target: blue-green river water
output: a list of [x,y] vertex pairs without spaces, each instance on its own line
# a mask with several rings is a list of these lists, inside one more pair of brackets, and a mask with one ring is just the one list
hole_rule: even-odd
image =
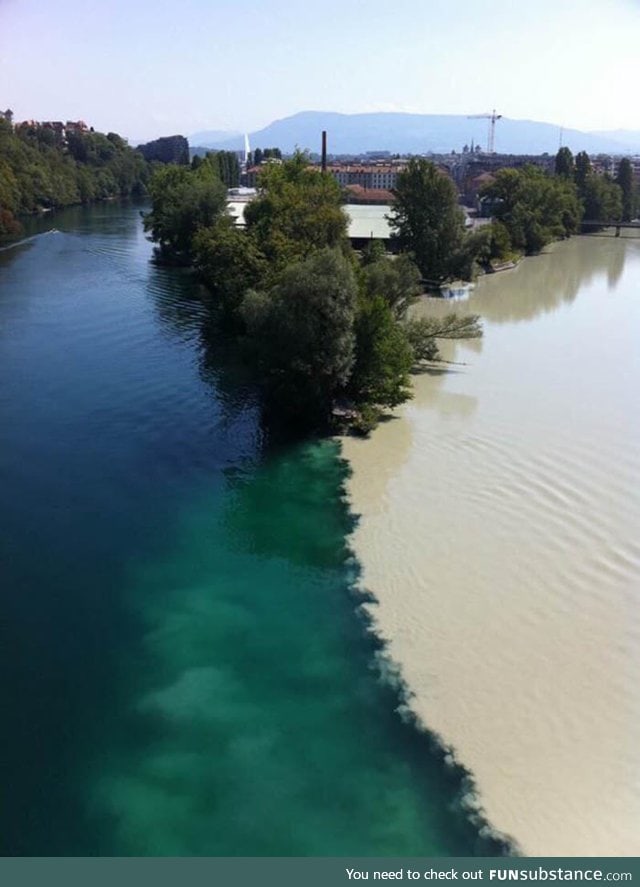
[[212,325],[207,299],[188,273],[156,267],[141,228],[139,207],[107,204],[58,214],[43,226],[57,229],[0,252],[0,555],[2,562],[2,630],[3,722],[1,838],[3,854],[437,855],[495,852],[497,845],[480,838],[460,807],[464,774],[445,765],[442,752],[398,714],[399,691],[378,677],[379,648],[358,614],[353,584],[358,570],[346,542],[353,518],[344,499],[345,466],[334,441],[275,444],[261,423],[256,397]]

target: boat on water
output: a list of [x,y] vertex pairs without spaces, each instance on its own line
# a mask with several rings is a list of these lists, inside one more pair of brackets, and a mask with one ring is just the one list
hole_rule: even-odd
[[470,282],[461,281],[450,281],[445,283],[440,286],[440,293],[443,298],[449,299],[462,300],[468,298],[471,292],[474,288],[474,284]]

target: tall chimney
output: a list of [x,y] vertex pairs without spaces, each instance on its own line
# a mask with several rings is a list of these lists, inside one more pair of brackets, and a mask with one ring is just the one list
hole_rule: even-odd
[[323,129],[322,134],[322,145],[321,162],[321,166],[322,172],[326,172],[327,164],[327,133]]

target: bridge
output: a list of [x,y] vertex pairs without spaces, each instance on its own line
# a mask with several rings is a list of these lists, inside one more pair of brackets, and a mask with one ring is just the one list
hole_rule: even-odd
[[640,229],[640,220],[626,222],[609,220],[610,221],[598,220],[583,220],[581,223],[581,229],[590,228],[615,228],[615,236],[619,238],[620,234],[621,228]]

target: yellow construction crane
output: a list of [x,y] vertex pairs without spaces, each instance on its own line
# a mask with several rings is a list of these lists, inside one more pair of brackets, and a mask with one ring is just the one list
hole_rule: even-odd
[[491,154],[495,153],[494,149],[495,137],[495,125],[497,120],[501,119],[503,115],[496,113],[495,109],[491,112],[482,114],[468,115],[468,119],[489,119],[488,142],[487,152]]

